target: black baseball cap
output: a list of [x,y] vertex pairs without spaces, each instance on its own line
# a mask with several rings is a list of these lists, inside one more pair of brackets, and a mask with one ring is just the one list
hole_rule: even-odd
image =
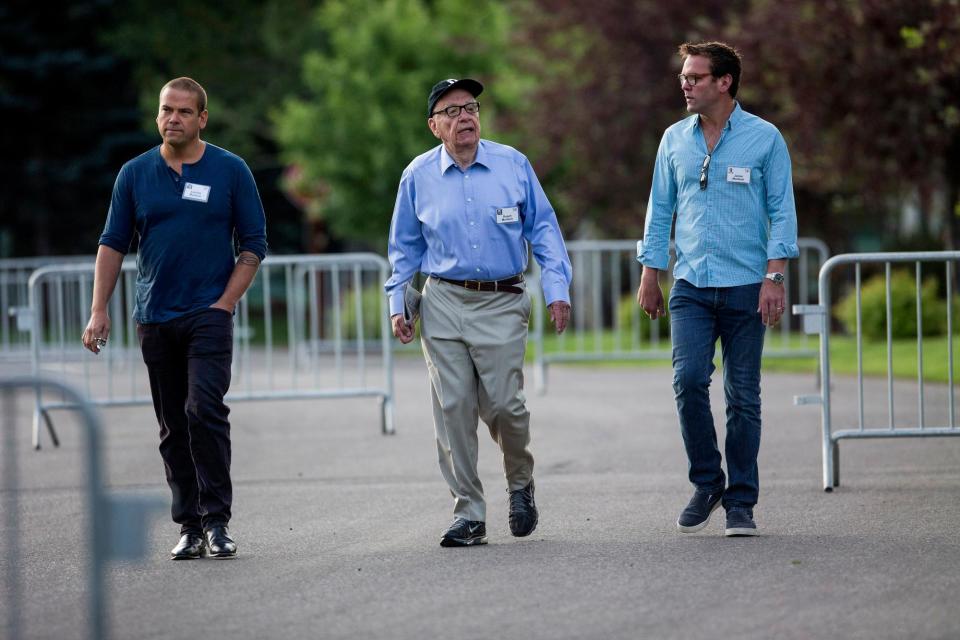
[[465,90],[475,97],[479,96],[483,90],[483,85],[479,82],[475,80],[467,78],[461,79],[454,79],[450,78],[439,82],[433,86],[428,98],[428,108],[427,113],[428,117],[432,116],[436,102],[447,92],[456,88],[461,88]]

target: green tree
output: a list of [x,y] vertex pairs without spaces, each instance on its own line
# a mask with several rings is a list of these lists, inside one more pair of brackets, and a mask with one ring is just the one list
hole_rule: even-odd
[[870,230],[880,246],[893,247],[914,244],[899,236],[898,219],[906,198],[918,198],[922,236],[928,249],[932,243],[949,249],[960,247],[960,111],[955,98],[960,90],[960,2],[956,0],[891,0],[879,3],[866,0],[806,0],[793,3],[789,11],[773,0],[753,0],[750,12],[728,30],[757,67],[747,85],[745,95],[761,100],[771,120],[789,132],[797,190],[819,195],[821,206],[808,208],[806,214],[819,216],[832,237],[841,238]]
[[508,61],[510,22],[504,3],[491,0],[433,0],[330,0],[317,10],[315,20],[321,31],[318,45],[304,55],[303,78],[307,96],[288,100],[274,117],[286,160],[302,169],[303,192],[312,194],[314,214],[325,220],[335,236],[384,245],[400,175],[411,159],[437,143],[426,126],[426,97],[432,85],[444,77],[475,77],[488,85],[482,100],[484,135],[490,137],[496,105],[513,105],[520,87]]
[[311,21],[318,0],[235,0],[230,3],[199,3],[192,0],[170,0],[161,7],[147,0],[125,0],[110,8],[111,21],[98,37],[114,53],[129,62],[139,95],[143,128],[151,134],[151,143],[157,143],[155,119],[160,86],[173,77],[190,76],[199,81],[208,91],[210,119],[204,138],[243,157],[252,169],[267,213],[268,237],[272,253],[303,250],[302,213],[282,194],[280,182],[285,167],[281,161],[269,114],[288,96],[299,92],[301,53],[319,37]]
[[108,0],[79,0],[60,7],[41,7],[23,2],[0,3],[0,135],[5,151],[0,161],[0,257],[32,255],[94,254],[103,225],[116,172],[122,163],[150,144],[139,127],[135,85],[129,80],[130,66],[88,36],[104,24],[113,25],[115,3]]

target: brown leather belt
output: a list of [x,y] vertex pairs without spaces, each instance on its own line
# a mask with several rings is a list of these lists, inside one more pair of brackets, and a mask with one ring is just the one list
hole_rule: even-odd
[[522,273],[508,278],[497,281],[461,280],[454,280],[436,276],[431,276],[437,279],[450,284],[474,291],[495,292],[507,292],[517,294],[525,293],[523,289],[514,285],[524,282],[524,277]]

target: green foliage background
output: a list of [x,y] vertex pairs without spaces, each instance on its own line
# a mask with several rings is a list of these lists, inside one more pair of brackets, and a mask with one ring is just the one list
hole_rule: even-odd
[[327,222],[333,234],[346,238],[365,239],[375,246],[384,247],[401,172],[411,159],[438,143],[426,126],[426,99],[431,85],[446,77],[476,77],[496,87],[482,98],[484,136],[495,128],[497,105],[509,105],[517,99],[514,74],[507,59],[510,20],[504,3],[487,0],[466,3],[459,0],[330,0],[316,11],[315,20],[321,36],[303,56],[304,97],[288,99],[272,115],[285,160],[302,168],[310,191],[324,194],[315,213]]
[[[890,296],[892,315],[891,333],[893,339],[915,338],[917,334],[917,291],[915,274],[907,270],[896,270],[891,272],[890,285]],[[887,335],[886,278],[885,274],[878,274],[866,280],[863,284],[861,294],[861,324],[864,337],[869,340],[885,341]],[[924,336],[941,336],[947,333],[947,301],[939,291],[939,284],[935,278],[929,277],[922,281],[920,290],[922,331]],[[856,335],[856,294],[852,291],[834,307],[834,314],[842,323],[846,331],[852,335]],[[954,333],[960,332],[960,299],[954,296],[952,316]]]

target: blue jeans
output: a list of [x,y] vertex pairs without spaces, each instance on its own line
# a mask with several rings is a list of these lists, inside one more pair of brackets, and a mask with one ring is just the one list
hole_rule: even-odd
[[689,463],[689,479],[698,489],[711,491],[723,489],[726,483],[710,403],[709,392],[716,341],[721,341],[724,389],[726,404],[726,462],[729,480],[723,500],[724,507],[753,507],[758,500],[759,484],[757,460],[761,431],[760,392],[760,367],[765,329],[758,311],[760,283],[734,287],[700,288],[678,279],[672,289],[669,302],[673,350],[674,388],[681,430]]

